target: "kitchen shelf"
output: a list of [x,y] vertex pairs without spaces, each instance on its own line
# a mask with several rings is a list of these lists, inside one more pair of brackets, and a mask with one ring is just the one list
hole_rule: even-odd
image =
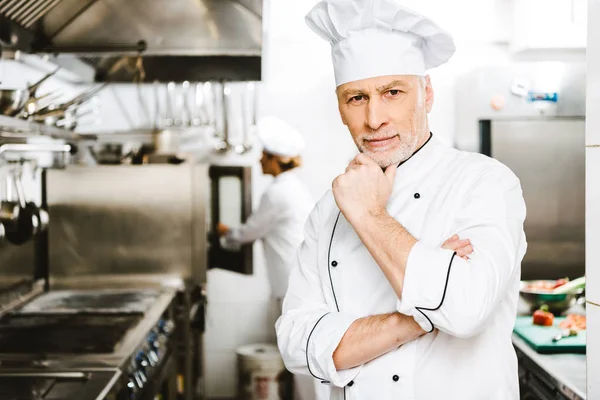
[[[39,123],[24,120],[8,116],[0,115],[0,135],[3,133],[29,136],[33,136],[37,135],[46,136],[56,139],[60,139],[70,141],[91,140],[95,140],[95,135],[85,135],[85,137],[65,129],[58,128]],[[18,136],[22,138],[23,136]]]

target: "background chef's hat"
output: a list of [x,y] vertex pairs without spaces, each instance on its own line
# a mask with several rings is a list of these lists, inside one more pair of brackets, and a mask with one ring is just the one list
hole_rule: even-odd
[[401,5],[398,0],[322,0],[307,14],[305,20],[310,28],[331,44],[336,85],[368,78],[391,75],[415,75],[424,76],[427,70],[438,66],[448,61],[456,50],[452,36],[429,19]]
[[284,121],[274,116],[268,116],[260,119],[257,124],[257,136],[265,151],[274,155],[285,157],[295,157],[300,155],[304,147],[304,140],[301,134]]

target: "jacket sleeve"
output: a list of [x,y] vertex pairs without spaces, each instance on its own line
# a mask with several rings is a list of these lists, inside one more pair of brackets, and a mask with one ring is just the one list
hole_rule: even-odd
[[284,204],[283,202],[277,200],[277,192],[268,189],[261,198],[258,208],[252,212],[244,224],[238,227],[231,228],[229,232],[224,237],[223,246],[227,248],[236,248],[243,244],[251,243],[263,237],[273,228],[279,214],[279,211]]
[[398,311],[414,317],[424,330],[431,331],[435,328],[457,337],[469,337],[477,334],[483,329],[488,318],[506,294],[508,286],[519,272],[518,266],[524,255],[526,246],[523,225],[526,211],[519,180],[509,169],[503,166],[495,166],[484,173],[477,179],[463,201],[462,207],[453,220],[452,232],[471,240],[474,250],[469,260],[463,260],[452,251],[418,241],[412,248],[407,261],[402,297],[398,303]]
[[337,371],[333,361],[333,354],[347,330],[357,317],[350,314],[338,311],[327,304],[317,264],[317,234],[316,230],[319,225],[318,205],[308,218],[305,228],[305,239],[298,249],[294,267],[291,273],[287,292],[283,304],[283,313],[276,323],[278,346],[287,369],[296,374],[311,375],[323,383],[343,387],[359,373],[361,367]]

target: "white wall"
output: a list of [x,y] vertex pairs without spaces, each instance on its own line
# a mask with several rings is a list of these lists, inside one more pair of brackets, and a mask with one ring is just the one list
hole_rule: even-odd
[[600,336],[600,249],[598,245],[600,238],[600,97],[600,25],[596,24],[600,17],[600,0],[590,0],[588,4],[588,23],[587,69],[586,154],[586,279],[587,319],[588,323],[587,362],[587,398],[591,400],[600,399]]

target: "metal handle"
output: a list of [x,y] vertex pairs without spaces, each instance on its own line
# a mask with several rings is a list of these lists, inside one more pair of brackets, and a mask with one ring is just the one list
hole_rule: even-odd
[[24,188],[22,182],[22,178],[20,174],[19,176],[15,176],[15,183],[18,199],[19,204],[21,208],[22,209],[23,209],[27,206]]
[[0,147],[0,158],[3,153],[10,153],[33,152],[48,152],[67,153],[71,153],[74,148],[72,145],[66,144],[2,144]]
[[229,120],[228,116],[229,110],[228,111],[229,103],[229,96],[232,90],[223,82],[222,89],[222,111],[223,133],[223,138],[226,143],[229,144]]
[[190,88],[190,84],[187,80],[182,83],[182,106],[180,114],[181,122],[182,126],[190,126],[192,118],[192,114],[190,110],[189,101]]

